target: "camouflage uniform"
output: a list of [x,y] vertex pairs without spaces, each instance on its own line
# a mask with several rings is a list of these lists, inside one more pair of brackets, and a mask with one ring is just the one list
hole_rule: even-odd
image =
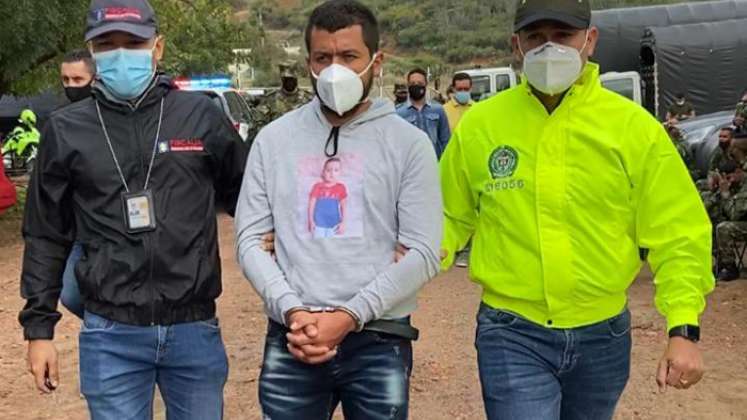
[[697,180],[699,176],[698,172],[695,166],[695,159],[691,151],[684,142],[681,131],[675,125],[670,127],[667,127],[670,137],[687,168],[693,180]]
[[747,119],[747,102],[741,101],[737,104],[737,105],[735,113],[735,117],[740,117],[746,119]]
[[[718,259],[721,266],[736,264],[735,246],[735,242],[741,242],[747,240],[747,207],[747,182],[743,181],[735,193],[724,199],[718,204],[719,210],[723,216],[724,221],[717,224],[716,232],[716,236],[718,251]],[[720,195],[717,191],[715,194]]]
[[[735,114],[735,118],[742,118],[743,120],[747,120],[747,102],[741,100],[737,105]],[[735,121],[735,133],[743,133],[747,132],[747,122],[741,124],[737,126],[737,124]]]
[[[407,85],[398,83],[394,85],[395,108],[399,108],[408,102],[408,97],[409,93],[408,90]],[[402,102],[397,102],[397,96],[401,95],[405,100]]]
[[[305,90],[296,87],[293,92],[286,92],[281,85],[281,88],[270,92],[264,95],[259,101],[257,109],[261,119],[259,125],[263,127],[286,113],[291,111],[309,102],[313,99],[313,94]],[[289,78],[297,80],[297,76],[292,64],[285,63],[279,66],[281,79]]]
[[693,106],[690,102],[686,101],[682,105],[675,103],[669,106],[668,113],[670,114],[678,120],[683,121],[691,118],[691,112],[695,110]]
[[729,157],[724,151],[721,147],[717,147],[714,152],[714,154],[711,159],[709,165],[709,172],[713,172],[718,171],[718,169]]

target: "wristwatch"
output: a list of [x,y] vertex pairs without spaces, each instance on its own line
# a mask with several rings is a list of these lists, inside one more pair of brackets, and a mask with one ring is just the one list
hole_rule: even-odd
[[682,326],[677,326],[670,329],[668,334],[670,338],[675,337],[681,337],[693,342],[697,344],[700,340],[700,329],[698,326],[690,325],[680,325]]

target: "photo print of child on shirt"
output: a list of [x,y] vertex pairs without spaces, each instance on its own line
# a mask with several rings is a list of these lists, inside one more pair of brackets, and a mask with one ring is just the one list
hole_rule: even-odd
[[343,238],[361,237],[363,232],[362,219],[362,182],[363,172],[359,157],[353,154],[343,154],[332,158],[314,156],[302,158],[298,166],[301,185],[299,201],[299,214],[304,236],[312,239]]

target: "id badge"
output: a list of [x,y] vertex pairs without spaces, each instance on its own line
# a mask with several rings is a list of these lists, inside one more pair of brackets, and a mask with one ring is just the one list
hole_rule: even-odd
[[125,193],[122,195],[124,208],[125,224],[128,233],[133,234],[154,231],[156,228],[155,211],[152,192],[150,190],[146,190],[138,193]]

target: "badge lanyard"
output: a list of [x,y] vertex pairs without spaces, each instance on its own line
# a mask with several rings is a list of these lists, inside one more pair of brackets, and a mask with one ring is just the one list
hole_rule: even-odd
[[127,228],[128,233],[139,233],[152,231],[156,229],[156,224],[154,202],[152,193],[148,188],[152,171],[154,165],[163,117],[164,101],[162,97],[160,105],[160,110],[156,134],[153,148],[144,186],[141,192],[131,192],[128,185],[120,164],[117,158],[100,109],[99,102],[95,101],[98,117],[110,152],[120,178],[126,192],[122,194],[125,224]]

